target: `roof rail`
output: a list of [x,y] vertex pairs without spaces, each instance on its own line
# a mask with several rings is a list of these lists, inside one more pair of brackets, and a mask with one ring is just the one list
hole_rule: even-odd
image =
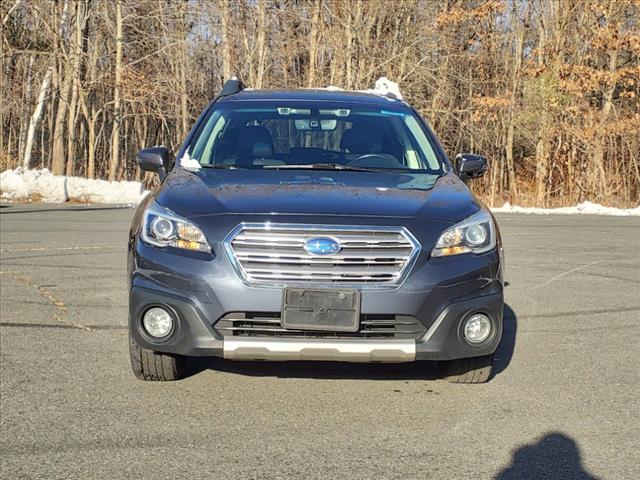
[[246,88],[243,82],[234,75],[232,78],[226,81],[221,91],[218,96],[220,97],[232,95],[238,93]]

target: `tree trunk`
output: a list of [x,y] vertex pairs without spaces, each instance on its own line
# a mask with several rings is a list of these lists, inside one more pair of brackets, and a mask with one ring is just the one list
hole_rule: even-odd
[[91,107],[91,113],[89,113],[86,100],[86,93],[82,87],[79,90],[79,105],[87,125],[87,153],[86,176],[89,178],[95,178],[95,162],[96,140],[96,123],[100,110],[98,112],[93,104]]
[[319,44],[319,30],[320,16],[321,0],[315,0],[311,23],[309,54],[309,72],[307,86],[311,87],[315,86],[316,80],[316,68]]
[[[20,123],[20,128],[18,154],[23,160],[24,156],[26,133],[23,128],[28,125],[29,120],[28,115],[28,110],[25,108],[22,109],[22,117]],[[32,73],[35,56],[32,54],[29,59],[25,89],[25,93],[23,99],[23,105],[28,105],[31,103],[32,77]],[[2,125],[1,121],[0,125]]]
[[348,90],[353,88],[354,71],[353,73],[353,51],[354,39],[353,18],[353,14],[351,10],[350,5],[347,5],[347,15],[346,38],[347,42],[346,49],[346,63],[345,61],[346,79],[345,86]]
[[93,105],[91,108],[91,119],[87,122],[88,130],[88,151],[87,174],[88,178],[95,178],[95,154],[97,143],[98,136],[96,133],[96,127],[95,129],[96,122],[100,114],[99,110],[98,113]]
[[85,11],[83,2],[77,2],[75,26],[75,37],[72,46],[72,80],[71,99],[69,105],[67,128],[68,145],[67,152],[66,175],[73,176],[75,165],[76,141],[76,132],[78,113],[78,95],[80,79],[80,73],[82,46],[82,35],[86,20]]
[[188,57],[186,49],[187,39],[186,25],[187,21],[186,15],[187,7],[187,2],[180,4],[181,8],[180,29],[180,57],[179,74],[181,105],[181,125],[180,138],[184,139],[188,132],[188,122],[189,118],[188,109],[188,97],[187,74],[188,67],[187,63]]
[[[599,125],[592,161],[592,170],[589,177],[591,183],[590,188],[591,192],[596,196],[602,195],[607,198],[610,192],[610,186],[606,179],[606,173],[604,163],[604,153],[606,137],[601,132],[603,131],[613,106],[613,94],[615,90],[616,82],[612,80],[605,87],[603,94],[603,98],[602,107],[600,112]],[[617,62],[618,54],[617,50],[608,50],[609,57],[608,70],[611,74],[615,73]]]
[[258,5],[258,19],[257,32],[258,36],[257,40],[258,60],[257,70],[255,84],[255,88],[263,88],[263,84],[265,71],[266,55],[266,0],[259,0]]
[[64,57],[64,28],[68,11],[68,1],[64,2],[56,44],[58,51],[58,68],[56,74],[59,93],[55,117],[53,135],[52,158],[52,163],[51,170],[56,175],[63,175],[65,166],[65,143],[64,128],[68,107],[69,96],[71,87],[71,76]]
[[122,74],[122,44],[123,40],[122,11],[122,0],[116,0],[116,47],[115,70],[114,101],[114,111],[113,126],[111,140],[111,154],[108,179],[112,181],[116,180],[119,166],[120,131],[122,119],[121,93],[120,89]]
[[29,169],[30,167],[32,150],[36,129],[41,117],[44,105],[45,98],[50,85],[53,67],[51,65],[46,71],[43,80],[41,84],[36,106],[30,120],[25,145],[23,160],[22,164],[25,169]]
[[52,155],[52,172],[56,175],[61,175],[64,173],[65,163],[64,123],[67,115],[69,95],[71,84],[70,78],[66,74],[62,61],[58,71],[58,82],[60,86],[59,95],[59,99],[57,105],[54,124]]
[[233,76],[232,57],[232,50],[230,30],[230,10],[229,2],[226,0],[219,1],[222,36],[222,56],[223,63],[222,68],[223,82],[225,82]]
[[514,20],[517,24],[516,29],[516,38],[510,96],[510,105],[508,115],[508,120],[505,151],[510,195],[510,202],[515,203],[518,197],[517,186],[515,178],[515,169],[513,151],[514,143],[515,115],[516,101],[520,80],[520,74],[524,44],[524,40],[525,32],[523,26],[518,18],[518,14],[514,7]]
[[[537,132],[537,139],[535,151],[535,193],[536,205],[540,206],[544,206],[546,202],[546,188],[547,166],[548,159],[547,154],[547,136],[546,132],[548,120],[548,108],[546,99],[543,99],[541,117]],[[537,62],[538,66],[542,68],[545,63],[545,58],[544,53],[547,43],[547,36],[545,26],[545,18],[543,13],[541,12],[538,19],[538,32],[539,36],[538,43],[538,55]]]

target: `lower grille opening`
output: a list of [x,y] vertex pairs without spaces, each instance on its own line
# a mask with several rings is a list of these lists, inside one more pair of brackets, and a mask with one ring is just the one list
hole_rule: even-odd
[[338,332],[286,329],[281,326],[280,319],[280,312],[236,312],[228,314],[221,318],[214,324],[214,328],[223,336],[302,338],[324,338],[331,339],[346,338],[385,339],[415,339],[424,333],[427,328],[416,318],[411,316],[389,315],[375,314],[377,315],[364,314],[360,316],[360,323],[358,332]]

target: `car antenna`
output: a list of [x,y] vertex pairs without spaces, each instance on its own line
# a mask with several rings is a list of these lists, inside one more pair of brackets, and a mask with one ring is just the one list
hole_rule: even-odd
[[233,76],[232,78],[226,81],[219,95],[218,96],[220,97],[232,95],[238,93],[246,88],[245,84],[240,80],[239,80],[237,76]]

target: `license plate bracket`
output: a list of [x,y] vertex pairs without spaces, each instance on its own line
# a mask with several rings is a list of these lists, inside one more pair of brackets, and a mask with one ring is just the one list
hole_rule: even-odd
[[282,328],[289,329],[325,331],[346,332],[358,332],[359,324],[361,300],[361,293],[357,290],[330,290],[295,288],[284,288],[283,295],[281,318]]

